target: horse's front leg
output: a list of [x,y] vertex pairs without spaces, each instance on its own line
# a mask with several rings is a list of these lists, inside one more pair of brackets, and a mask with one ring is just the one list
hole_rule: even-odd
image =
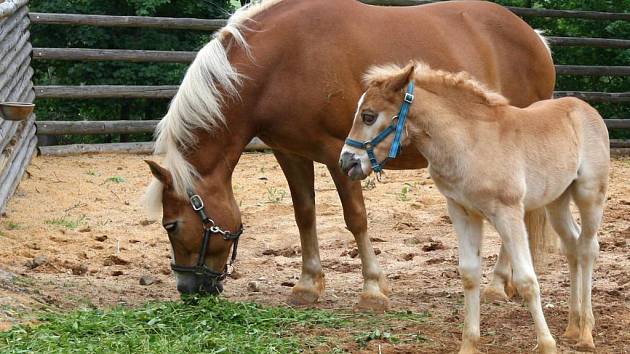
[[356,241],[362,264],[362,272],[364,279],[364,287],[358,303],[355,309],[362,310],[369,310],[378,312],[382,312],[388,309],[389,303],[388,296],[390,292],[389,286],[384,274],[381,269],[376,258],[367,230],[367,216],[360,183],[351,181],[340,169],[337,165],[328,167],[336,186],[343,207],[344,217],[347,227],[352,233]]
[[295,305],[308,305],[316,302],[323,294],[325,286],[324,275],[321,265],[316,228],[315,197],[314,190],[314,169],[313,162],[295,155],[274,151],[274,154],[282,169],[288,182],[291,193],[296,221],[300,235],[302,255],[302,272],[299,280],[292,290],[289,302]]

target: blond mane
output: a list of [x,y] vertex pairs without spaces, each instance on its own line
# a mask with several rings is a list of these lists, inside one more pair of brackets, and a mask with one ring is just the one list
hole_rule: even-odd
[[[229,62],[228,53],[233,43],[245,50],[250,57],[250,48],[244,36],[248,22],[253,22],[256,15],[283,1],[284,0],[259,0],[237,10],[229,19],[227,25],[216,33],[211,41],[201,49],[187,71],[177,93],[171,102],[168,112],[156,127],[156,135],[155,154],[166,154],[164,162],[173,176],[173,186],[178,195],[185,196],[188,190],[194,187],[198,174],[194,167],[185,159],[186,152],[197,144],[195,132],[198,128],[211,132],[225,127],[225,118],[222,111],[223,106],[227,99],[238,97],[243,78]],[[152,210],[156,209],[155,203],[161,202],[156,193],[161,190],[159,181],[154,180],[145,193],[145,204]]]
[[[421,87],[426,87],[430,86],[432,91],[435,90],[445,89],[463,91],[481,99],[486,104],[490,106],[501,106],[509,104],[509,100],[500,94],[489,89],[466,72],[462,72],[454,73],[441,70],[434,70],[427,64],[416,60],[415,65],[414,78],[417,85]],[[387,64],[372,67],[366,72],[363,78],[365,84],[369,86],[381,83],[386,82],[403,73],[405,67],[394,64]]]

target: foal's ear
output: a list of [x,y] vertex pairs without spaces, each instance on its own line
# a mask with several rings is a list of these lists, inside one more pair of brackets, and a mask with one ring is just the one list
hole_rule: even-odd
[[152,174],[157,179],[166,186],[172,186],[172,177],[171,173],[167,169],[162,167],[157,163],[153,161],[149,160],[143,160],[148,164]]
[[402,70],[401,72],[392,77],[389,81],[385,83],[385,87],[393,91],[397,92],[404,89],[408,83],[412,80],[415,70],[416,65],[414,61],[410,61]]

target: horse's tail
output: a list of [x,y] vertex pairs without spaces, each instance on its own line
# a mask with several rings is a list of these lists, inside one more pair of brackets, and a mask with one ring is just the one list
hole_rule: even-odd
[[526,212],[525,217],[525,223],[527,230],[530,250],[534,265],[539,268],[546,255],[550,251],[550,246],[553,247],[550,243],[552,239],[549,234],[553,232],[547,220],[547,216],[544,208],[540,208],[532,211]]

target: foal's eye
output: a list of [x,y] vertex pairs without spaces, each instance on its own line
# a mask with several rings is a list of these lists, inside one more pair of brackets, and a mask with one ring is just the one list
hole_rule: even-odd
[[361,114],[361,115],[363,122],[368,125],[372,125],[376,120],[377,119],[377,115],[375,113],[368,111],[366,111]]
[[174,231],[177,227],[177,222],[172,222],[174,223],[168,223],[163,225],[164,229],[168,232],[170,232]]

